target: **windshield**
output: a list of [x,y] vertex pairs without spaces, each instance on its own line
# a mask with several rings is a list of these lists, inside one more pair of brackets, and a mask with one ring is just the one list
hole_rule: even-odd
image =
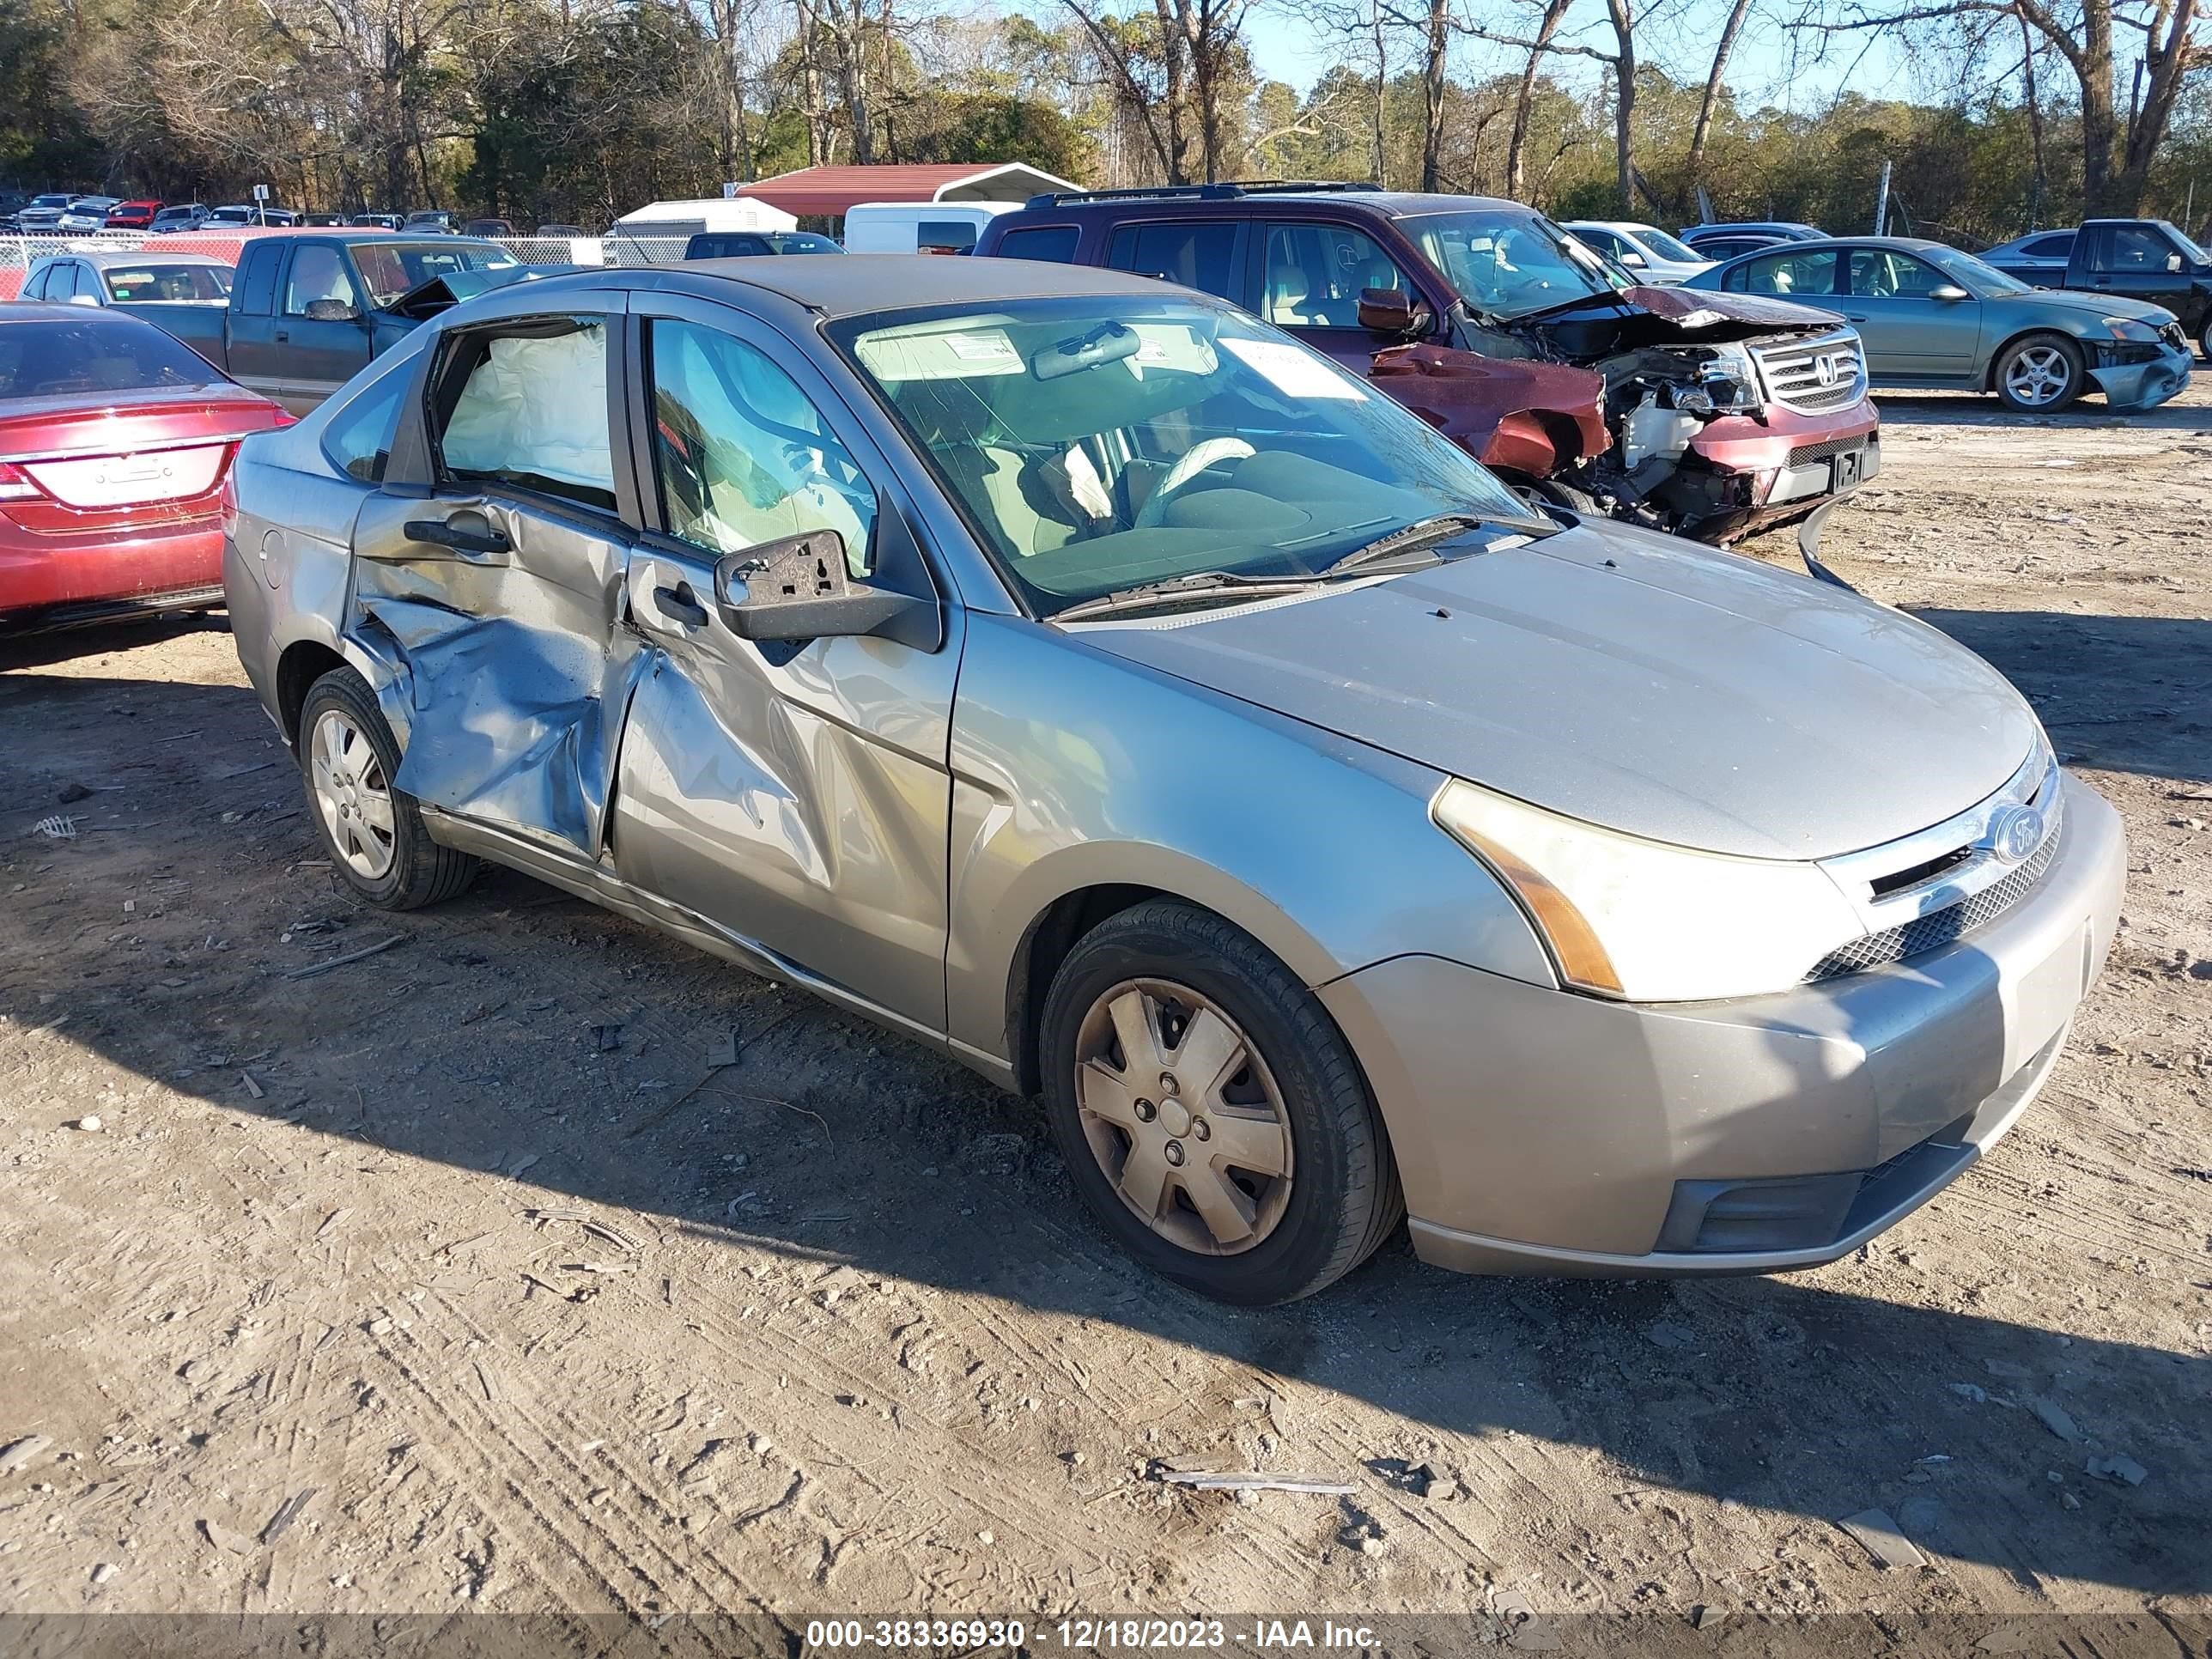
[[230,273],[219,267],[192,264],[167,264],[112,268],[104,273],[111,298],[118,301],[195,301],[222,300],[230,293]]
[[199,212],[198,209],[191,207],[164,208],[155,215],[155,222],[173,222],[193,217]]
[[31,205],[38,207],[65,207],[74,198],[65,193],[46,193],[33,197]]
[[1928,253],[1930,260],[1947,274],[1984,297],[2031,293],[2031,286],[2011,276],[1975,256],[1954,249]]
[[1550,527],[1484,469],[1418,418],[1323,357],[1257,320],[1186,300],[1113,295],[853,319],[829,332],[926,455],[1002,570],[1039,615],[1130,587],[1218,572],[1242,577],[1310,577],[1391,532],[1447,514],[1466,514],[1538,529]]
[[1607,260],[1535,213],[1522,210],[1506,209],[1413,216],[1400,222],[1432,264],[1478,314],[1501,319],[1519,317],[1576,301],[1613,295],[1626,280]]
[[139,319],[94,314],[66,321],[0,322],[0,402],[90,392],[111,392],[216,385],[225,379],[204,359],[162,330]]
[[1679,240],[1661,229],[1648,226],[1632,227],[1633,235],[1650,252],[1665,260],[1698,263],[1705,262],[1704,257]]
[[825,237],[812,233],[769,233],[766,239],[778,253],[786,255],[825,253],[841,253],[844,251],[838,244]]
[[446,238],[429,242],[410,243],[378,240],[355,242],[351,251],[369,291],[373,306],[384,307],[426,283],[455,272],[509,268],[520,263],[512,254],[493,246]]

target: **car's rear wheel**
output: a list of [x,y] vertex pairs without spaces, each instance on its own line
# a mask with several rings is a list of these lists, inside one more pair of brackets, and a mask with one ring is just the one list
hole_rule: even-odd
[[1996,392],[2007,407],[2021,412],[2048,413],[2066,408],[2081,394],[2087,377],[2080,347],[2064,335],[2046,332],[2028,335],[2006,347],[1996,365],[1993,379]]
[[454,896],[469,886],[479,868],[477,859],[431,841],[413,798],[392,784],[399,764],[399,748],[368,683],[356,670],[334,668],[313,684],[302,705],[295,745],[313,816],[335,870],[362,896],[383,908],[411,909]]
[[2197,343],[2200,353],[2208,364],[2212,364],[2212,310],[2209,310],[2201,328]]
[[1371,1255],[1403,1215],[1401,1192],[1379,1117],[1350,1048],[1312,993],[1263,946],[1222,919],[1177,902],[1157,899],[1109,918],[1079,940],[1059,970],[1045,1003],[1041,1035],[1051,1125],[1079,1191],[1099,1222],[1139,1261],[1186,1286],[1222,1301],[1259,1306],[1291,1300],[1329,1285]]

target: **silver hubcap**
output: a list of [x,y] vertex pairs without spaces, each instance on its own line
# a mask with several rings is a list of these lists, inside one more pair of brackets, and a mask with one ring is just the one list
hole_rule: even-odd
[[2068,388],[2072,371],[2063,353],[2055,346],[2041,345],[2026,348],[2015,353],[2008,362],[2004,380],[2006,388],[2020,404],[2042,405],[2055,402]]
[[1146,979],[1116,984],[1094,1002],[1079,1030],[1075,1075],[1080,1119],[1091,1150],[1123,1202],[1158,1235],[1194,1253],[1222,1255],[1243,1253],[1261,1243],[1281,1220],[1291,1187],[1292,1142],[1279,1091],[1258,1051],[1224,1010],[1194,991],[1171,982]]
[[310,770],[314,799],[332,845],[356,874],[368,880],[380,879],[391,870],[395,853],[394,815],[389,781],[369,740],[350,717],[336,709],[325,711],[314,723],[310,746]]

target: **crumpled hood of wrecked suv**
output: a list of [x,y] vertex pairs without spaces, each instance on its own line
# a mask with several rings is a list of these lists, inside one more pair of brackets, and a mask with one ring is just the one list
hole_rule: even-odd
[[1653,534],[1584,526],[1519,549],[1457,557],[1434,568],[1281,602],[1083,627],[1086,644],[1577,818],[1658,841],[1746,856],[1813,860],[1879,844],[1954,815],[2003,786],[2037,741],[2037,722],[2020,695],[1988,665],[1931,627],[1829,586]]

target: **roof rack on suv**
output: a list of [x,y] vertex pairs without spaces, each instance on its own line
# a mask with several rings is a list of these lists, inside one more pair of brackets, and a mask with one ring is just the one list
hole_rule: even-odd
[[1373,183],[1357,181],[1267,179],[1218,182],[1201,185],[1139,186],[1090,191],[1044,192],[1030,198],[1027,207],[1044,208],[1082,203],[1166,199],[1213,200],[1274,192],[1373,191],[1382,187]]

